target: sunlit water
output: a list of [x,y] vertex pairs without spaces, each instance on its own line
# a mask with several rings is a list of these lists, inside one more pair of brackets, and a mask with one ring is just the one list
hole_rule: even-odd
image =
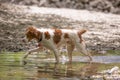
[[43,62],[34,57],[34,60],[32,57],[27,60],[27,63],[25,65],[21,64],[21,56],[22,58],[23,54],[0,54],[0,80],[82,80],[80,79],[87,80],[95,80],[90,76],[97,74],[97,72],[100,72],[98,71],[109,69],[115,66],[116,66],[120,67],[119,63],[111,63],[107,64],[97,63],[79,62],[75,61],[71,64],[67,63],[63,64],[61,63],[57,64],[53,62],[49,61],[45,62]]

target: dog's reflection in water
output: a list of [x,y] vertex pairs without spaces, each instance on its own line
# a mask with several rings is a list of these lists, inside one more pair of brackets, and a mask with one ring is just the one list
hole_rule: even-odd
[[78,66],[77,66],[74,64],[68,63],[67,63],[63,65],[64,64],[52,63],[45,63],[44,66],[38,66],[37,69],[36,77],[41,78],[48,78],[53,77],[57,78],[66,77],[72,77],[70,78],[75,77],[77,77],[81,79],[82,78],[87,78],[85,77],[91,78],[89,77],[93,75],[96,74],[97,70],[97,64],[87,63],[81,66],[79,64],[78,62],[78,64],[76,63],[78,65],[80,66]]

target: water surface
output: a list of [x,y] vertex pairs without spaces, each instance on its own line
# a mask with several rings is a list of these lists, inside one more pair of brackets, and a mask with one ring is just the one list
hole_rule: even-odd
[[21,65],[21,57],[24,55],[20,53],[9,54],[11,53],[7,53],[5,54],[0,54],[0,80],[78,80],[83,79],[90,80],[94,80],[91,76],[96,74],[100,71],[108,69],[110,69],[115,66],[116,66],[120,67],[120,64],[118,63],[110,63],[104,64],[106,63],[102,63],[96,62],[98,63],[93,63],[77,61],[77,59],[78,57],[75,58],[76,62],[75,60],[72,64],[67,63],[63,64],[61,63],[57,64],[53,62],[49,61],[43,62],[39,59],[34,57],[28,58],[31,60],[28,60],[27,64],[23,65],[22,63]]

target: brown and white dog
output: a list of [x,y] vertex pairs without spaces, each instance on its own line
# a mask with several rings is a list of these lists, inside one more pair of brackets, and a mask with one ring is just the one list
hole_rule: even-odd
[[[29,26],[26,30],[26,36],[29,42],[30,41],[33,39],[37,40],[39,44],[40,45],[41,45],[53,51],[55,56],[56,62],[59,62],[59,52],[58,48],[63,44],[65,44],[67,46],[67,50],[68,54],[69,62],[72,62],[72,53],[76,45],[76,48],[79,52],[84,54],[89,57],[90,60],[92,60],[92,58],[88,52],[87,52],[85,44],[83,39],[82,38],[82,34],[86,32],[86,30],[82,29],[82,30],[66,29],[41,29],[31,26]],[[24,56],[25,59],[30,53],[39,51],[40,49],[40,47],[37,47],[37,48],[29,50]]]

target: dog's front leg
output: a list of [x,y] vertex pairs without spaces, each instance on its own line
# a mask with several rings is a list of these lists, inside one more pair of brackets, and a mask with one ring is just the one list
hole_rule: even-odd
[[31,54],[33,52],[37,52],[41,49],[38,47],[33,49],[32,49],[27,52],[23,57],[21,61],[22,61],[21,64],[25,65],[27,62],[25,60],[29,54]]
[[37,52],[41,49],[38,47],[33,49],[32,49],[27,52],[23,57],[23,59],[27,58],[28,55],[34,52]]
[[72,61],[72,53],[75,47],[75,46],[72,41],[73,40],[67,40],[66,44],[67,42],[67,49],[69,61],[70,64]]
[[59,59],[58,50],[57,49],[53,49],[53,50],[55,57],[57,63],[59,63]]

